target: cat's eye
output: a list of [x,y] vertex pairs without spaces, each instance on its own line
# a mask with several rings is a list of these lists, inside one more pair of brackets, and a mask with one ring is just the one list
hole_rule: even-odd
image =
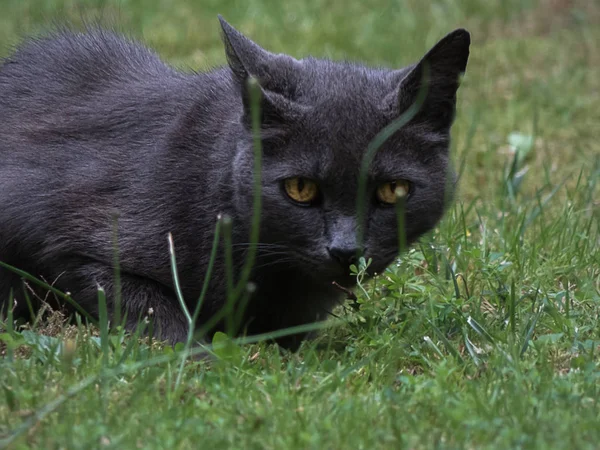
[[301,177],[295,177],[284,180],[284,186],[286,194],[294,201],[304,205],[309,205],[317,200],[319,193],[317,184],[313,181],[309,179]]
[[376,192],[377,200],[381,203],[385,205],[392,205],[396,203],[399,197],[407,197],[410,192],[410,182],[406,180],[397,180],[393,181],[387,182],[380,184]]

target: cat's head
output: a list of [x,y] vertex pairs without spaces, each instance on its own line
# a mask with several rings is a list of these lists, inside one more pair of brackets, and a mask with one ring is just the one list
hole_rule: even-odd
[[[241,118],[246,135],[239,142],[234,168],[234,187],[239,217],[250,218],[252,202],[252,137],[248,77],[257,78],[262,93],[260,106],[263,143],[263,200],[261,240],[279,254],[281,267],[291,267],[324,281],[350,283],[348,265],[358,252],[373,260],[371,270],[379,272],[393,261],[399,249],[394,189],[405,190],[405,225],[406,241],[409,245],[438,222],[452,193],[455,179],[448,158],[450,129],[455,115],[456,93],[461,75],[465,70],[469,53],[470,37],[467,31],[460,29],[448,34],[416,64],[399,70],[366,67],[350,63],[311,58],[298,60],[286,55],[269,53],[244,36],[220,17],[228,62],[243,101],[244,111]],[[407,120],[406,124],[390,134],[376,151],[368,168],[365,195],[365,218],[361,245],[358,238],[357,198],[360,168],[374,138]]]

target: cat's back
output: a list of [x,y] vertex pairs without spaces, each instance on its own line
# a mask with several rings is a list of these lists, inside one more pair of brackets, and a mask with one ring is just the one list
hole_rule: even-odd
[[5,96],[11,93],[19,95],[21,102],[26,94],[32,94],[38,91],[47,94],[69,92],[82,95],[90,91],[118,83],[122,83],[174,77],[177,73],[161,61],[155,53],[139,43],[107,30],[96,28],[80,32],[65,30],[57,31],[43,37],[29,39],[18,46],[13,54],[0,62],[0,91],[4,94],[3,99],[7,100]]
[[[192,78],[169,67],[153,52],[142,45],[106,30],[96,29],[84,32],[62,31],[40,38],[26,40],[11,55],[0,62],[0,201],[0,239],[9,222],[25,228],[28,211],[36,211],[49,217],[48,211],[67,211],[73,205],[86,206],[82,198],[105,196],[107,204],[117,207],[120,197],[127,196],[133,179],[141,183],[150,163],[162,149],[170,128],[183,110],[189,107],[189,88]],[[61,195],[46,195],[49,191]]]
[[[5,136],[23,132],[28,136],[35,135],[40,131],[63,135],[85,133],[94,123],[98,125],[98,130],[111,131],[121,122],[131,121],[131,111],[136,110],[152,121],[153,115],[176,110],[181,106],[174,103],[185,98],[185,94],[177,95],[185,86],[189,77],[169,67],[152,51],[143,45],[110,31],[99,29],[89,29],[84,32],[61,30],[43,37],[26,40],[11,55],[0,62],[0,132]],[[151,105],[161,105],[153,110]]]
[[56,159],[84,152],[89,156],[101,150],[105,152],[116,146],[120,146],[119,152],[136,153],[136,149],[146,147],[150,141],[155,142],[160,139],[179,112],[189,107],[189,92],[194,80],[193,76],[176,71],[161,60],[156,53],[141,44],[111,31],[95,28],[80,32],[65,30],[57,31],[43,37],[28,39],[18,46],[12,55],[0,61],[0,154],[5,159],[24,159],[28,153],[37,158],[41,154],[51,151]]

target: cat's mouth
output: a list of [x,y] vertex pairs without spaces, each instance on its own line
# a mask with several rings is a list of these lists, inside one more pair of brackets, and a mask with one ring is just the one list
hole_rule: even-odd
[[356,284],[356,275],[351,274],[349,266],[344,269],[339,265],[327,261],[315,266],[314,262],[307,265],[302,264],[298,266],[309,277],[319,284],[328,285],[336,284],[348,289],[353,288]]
[[335,286],[340,286],[346,289],[352,289],[356,286],[357,282],[356,275],[351,274],[349,267],[345,270],[333,270],[327,274],[323,273],[321,276],[321,280],[327,284],[331,284]]
[[346,298],[352,300],[357,300],[357,297],[353,290],[349,287],[344,286],[333,280],[332,284],[334,287],[340,291],[345,294]]
[[356,276],[354,275],[349,274],[347,275],[334,277],[332,281],[332,283],[342,286],[346,288],[353,288],[357,283]]

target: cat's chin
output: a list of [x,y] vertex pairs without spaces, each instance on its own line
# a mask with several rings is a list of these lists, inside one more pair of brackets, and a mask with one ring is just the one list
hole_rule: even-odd
[[342,276],[334,277],[327,281],[331,284],[335,283],[346,288],[352,288],[356,286],[356,276],[350,275],[346,275]]
[[[304,273],[308,279],[312,280],[312,282],[324,286],[338,285],[348,289],[354,288],[357,284],[356,275],[352,275],[349,267],[343,269],[337,262],[327,261],[319,266],[312,265],[308,266],[301,265],[297,266],[300,271]],[[364,275],[369,279],[379,273],[384,272],[389,265],[394,261],[395,256],[384,259],[380,258],[372,260]]]

